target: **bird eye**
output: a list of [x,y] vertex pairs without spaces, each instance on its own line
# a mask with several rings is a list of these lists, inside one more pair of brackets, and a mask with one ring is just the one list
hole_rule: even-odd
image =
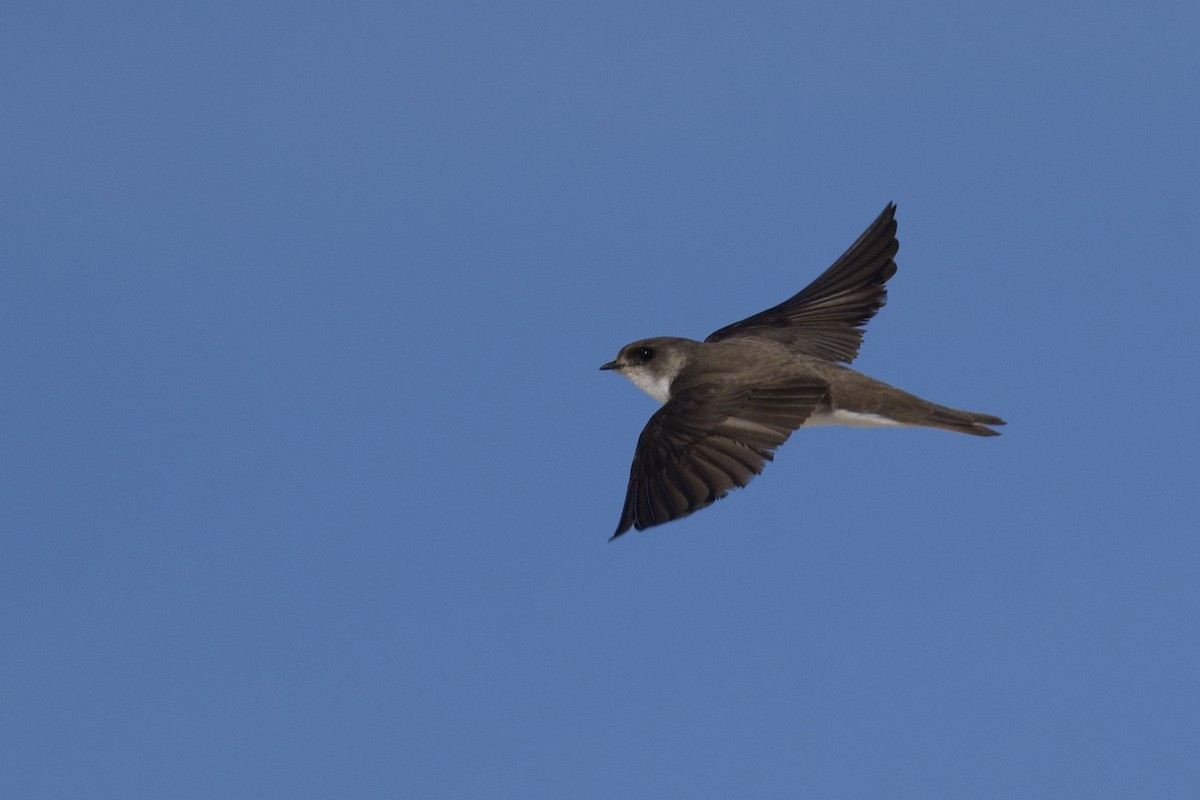
[[648,362],[653,359],[655,352],[653,348],[647,347],[640,347],[636,354],[639,360],[644,363]]

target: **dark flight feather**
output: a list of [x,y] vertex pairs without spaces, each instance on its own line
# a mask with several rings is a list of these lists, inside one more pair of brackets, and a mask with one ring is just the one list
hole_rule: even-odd
[[714,332],[704,341],[715,342],[744,335],[773,339],[785,344],[796,353],[850,364],[857,355],[865,332],[864,326],[887,301],[886,283],[897,271],[894,257],[898,249],[894,204],[890,204],[847,251],[830,267],[802,291],[780,304]]
[[651,417],[641,434],[632,465],[625,503],[614,538],[633,528],[640,530],[688,515],[717,501],[734,488],[743,487],[773,459],[773,452],[801,426],[826,395],[829,386],[823,381],[806,376],[778,385],[748,387],[731,392],[712,384],[689,387],[671,399]]

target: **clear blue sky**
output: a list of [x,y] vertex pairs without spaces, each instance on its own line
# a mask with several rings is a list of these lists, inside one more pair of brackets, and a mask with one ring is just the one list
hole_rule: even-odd
[[[1180,3],[729,3],[9,4],[0,27],[0,375],[0,796],[12,798],[1200,797],[1200,388],[1197,4]],[[1005,435],[987,440],[935,431],[822,429],[797,433],[755,483],[699,515],[611,543],[637,434],[656,405],[626,381],[596,369],[629,340],[654,335],[702,336],[795,293],[839,254],[890,200],[899,204],[899,272],[855,366],[939,402],[1005,416]]]

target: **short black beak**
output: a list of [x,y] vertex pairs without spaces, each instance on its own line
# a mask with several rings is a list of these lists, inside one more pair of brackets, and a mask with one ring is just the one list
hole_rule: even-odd
[[613,370],[618,368],[618,364],[614,361],[610,361],[599,368],[601,370]]

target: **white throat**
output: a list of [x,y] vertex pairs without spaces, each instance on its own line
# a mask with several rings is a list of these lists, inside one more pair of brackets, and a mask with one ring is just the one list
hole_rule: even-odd
[[670,387],[673,376],[665,375],[652,375],[646,368],[627,368],[623,373],[633,384],[659,402],[665,404],[670,398]]

